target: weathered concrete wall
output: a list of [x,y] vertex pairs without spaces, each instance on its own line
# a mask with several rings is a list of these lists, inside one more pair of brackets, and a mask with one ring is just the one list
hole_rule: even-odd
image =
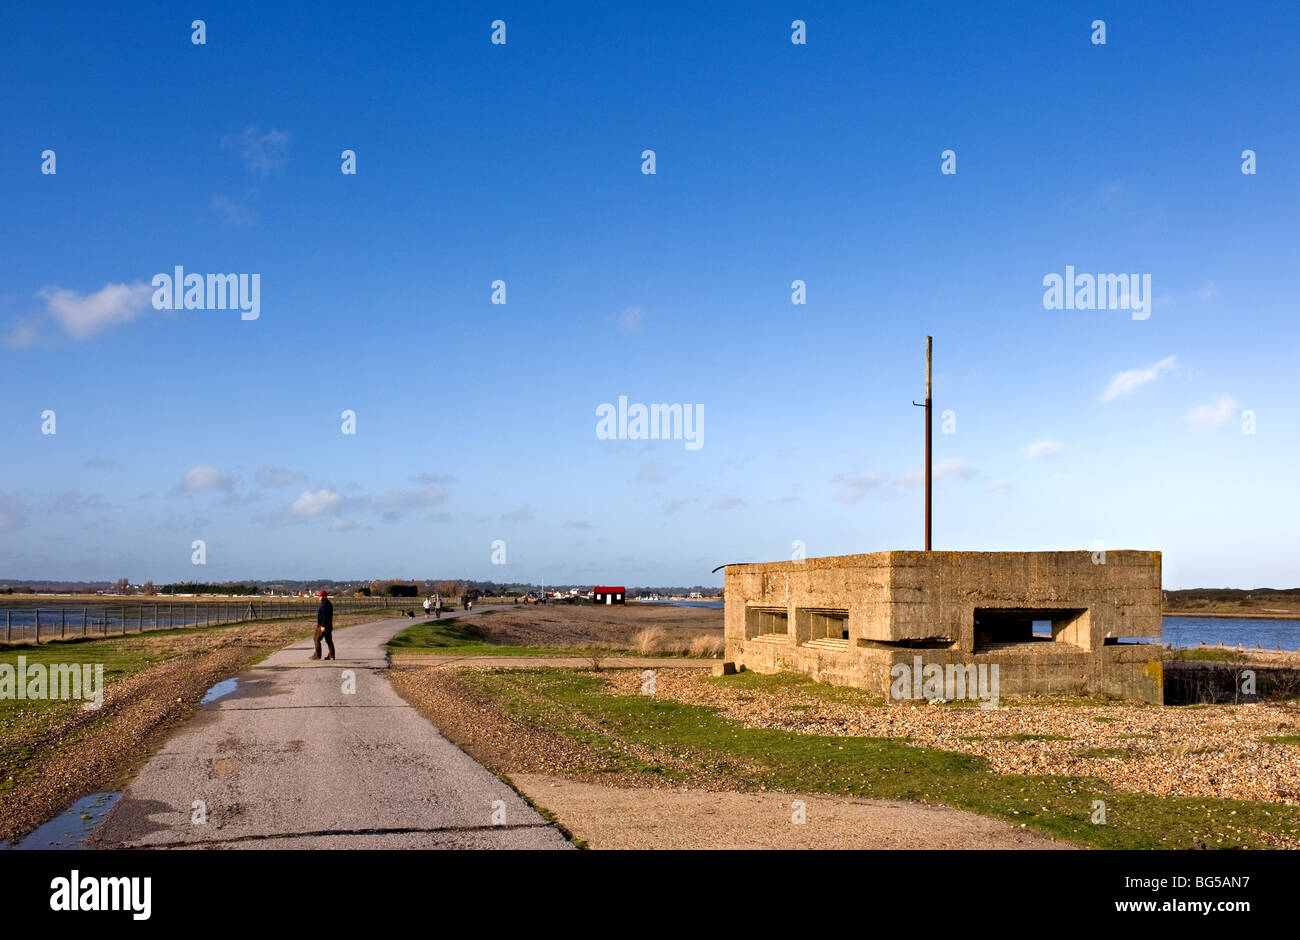
[[[899,551],[727,567],[725,583],[726,659],[759,672],[799,671],[822,681],[888,691],[890,668],[920,655],[924,663],[999,664],[1003,694],[1073,692],[1161,702],[1160,649],[1105,641],[1158,636],[1161,630],[1160,553],[1136,551],[1106,552],[1104,564],[1095,564],[1091,552],[996,553]],[[1025,611],[1054,622],[1052,641],[977,644],[975,617],[977,608],[1004,614]],[[809,632],[834,621],[808,618],[807,611],[847,613],[848,639],[811,637]],[[756,616],[756,611],[785,612],[785,635],[767,632],[781,625],[780,616]]]

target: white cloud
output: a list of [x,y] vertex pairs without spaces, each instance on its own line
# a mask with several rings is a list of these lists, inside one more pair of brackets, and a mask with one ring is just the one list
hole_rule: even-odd
[[[962,459],[951,458],[940,461],[933,465],[932,472],[934,481],[953,480],[971,480],[976,478],[980,475],[979,471]],[[903,485],[912,486],[921,485],[924,481],[924,470],[913,470],[900,475],[898,482]]]
[[188,469],[185,473],[182,485],[183,490],[193,492],[209,490],[228,490],[231,485],[231,478],[214,466],[208,465],[198,465]]
[[1104,403],[1130,394],[1142,386],[1156,380],[1162,375],[1175,369],[1176,361],[1174,356],[1169,356],[1149,366],[1127,370],[1114,375],[1099,398]]
[[239,204],[222,194],[215,194],[211,197],[210,204],[212,208],[223,215],[228,223],[237,227],[244,227],[254,224],[258,217],[255,211]]
[[1222,427],[1236,418],[1241,412],[1240,406],[1232,396],[1224,395],[1213,405],[1201,405],[1192,409],[1184,416],[1184,420],[1193,427],[1203,429],[1210,429]]
[[241,134],[222,137],[221,144],[223,148],[237,150],[249,171],[265,176],[289,162],[288,151],[290,133],[273,129],[262,134],[256,127],[248,127]]
[[143,282],[131,284],[108,284],[95,293],[84,295],[63,288],[45,287],[37,295],[46,301],[46,313],[77,341],[87,339],[107,327],[131,322],[151,306],[152,288]]
[[35,345],[39,338],[39,333],[35,321],[28,319],[16,322],[4,340],[6,346],[17,349],[25,349]]
[[390,491],[375,499],[375,508],[381,512],[385,521],[396,521],[405,515],[408,511],[439,504],[445,500],[446,492],[442,486],[430,486],[418,491]]
[[326,488],[322,488],[314,492],[305,490],[289,507],[289,511],[292,515],[302,518],[315,518],[337,509],[342,502],[343,497],[337,491]]
[[625,309],[618,315],[617,320],[620,330],[626,333],[638,332],[641,330],[643,315],[643,310],[639,307],[630,307]]
[[1025,451],[1027,457],[1032,460],[1052,459],[1060,455],[1064,449],[1064,445],[1061,441],[1049,438],[1033,442],[1026,446]]

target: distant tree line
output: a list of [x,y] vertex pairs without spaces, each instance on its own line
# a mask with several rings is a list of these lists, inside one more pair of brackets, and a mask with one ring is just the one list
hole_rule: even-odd
[[236,596],[256,595],[259,590],[254,586],[238,584],[181,583],[164,585],[156,591],[164,595],[187,594],[220,594]]

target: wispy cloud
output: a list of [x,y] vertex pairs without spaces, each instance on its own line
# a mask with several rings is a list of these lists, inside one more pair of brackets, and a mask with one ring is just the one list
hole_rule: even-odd
[[264,176],[289,163],[288,148],[290,137],[288,132],[272,129],[264,133],[255,127],[249,127],[239,134],[226,136],[221,139],[221,147],[235,151],[240,155],[249,171]]
[[[980,477],[980,472],[963,459],[949,458],[935,463],[932,468],[933,481],[960,480],[972,480]],[[922,484],[924,480],[924,469],[908,471],[898,477],[898,482],[904,485],[913,486]]]
[[92,294],[83,294],[63,288],[45,287],[37,295],[45,301],[45,313],[75,340],[87,340],[108,327],[132,322],[151,307],[152,289],[147,283],[138,282],[131,284],[108,284]]
[[227,196],[220,194],[214,194],[210,200],[210,207],[223,216],[228,223],[237,227],[245,227],[255,224],[258,218],[257,211],[235,202]]
[[835,497],[838,501],[850,504],[857,503],[869,492],[885,485],[888,481],[887,475],[883,473],[871,473],[863,475],[837,474],[831,481],[842,485]]
[[679,512],[693,504],[697,501],[695,497],[677,497],[667,501],[662,507],[661,512],[666,515],[670,515]]
[[713,504],[714,508],[723,511],[727,511],[744,505],[745,501],[739,497],[733,494],[719,494],[714,499]]
[[1122,371],[1113,376],[1100,396],[1100,401],[1107,402],[1131,394],[1139,388],[1156,380],[1162,375],[1174,370],[1176,363],[1175,356],[1169,356],[1149,366]]
[[1025,455],[1031,460],[1044,460],[1057,458],[1064,450],[1064,443],[1058,440],[1049,438],[1032,442],[1025,447]]
[[500,520],[508,522],[523,522],[532,521],[535,517],[535,509],[530,505],[526,505],[512,510],[501,515]]
[[230,491],[232,483],[230,476],[213,465],[198,465],[188,469],[184,475],[181,486],[182,490],[189,492],[196,492],[217,490]]
[[652,457],[645,460],[640,466],[636,475],[636,482],[650,484],[662,482],[665,477],[663,459]]
[[0,495],[0,531],[13,531],[27,527],[29,512],[27,506],[20,500],[15,497],[6,495]]
[[343,497],[338,491],[327,488],[322,488],[315,491],[304,491],[288,508],[288,512],[293,516],[303,519],[312,519],[337,510],[343,502]]
[[1223,395],[1214,405],[1202,405],[1194,407],[1184,417],[1184,421],[1194,428],[1203,429],[1213,429],[1222,427],[1232,421],[1240,415],[1241,409],[1237,401],[1231,395]]
[[436,473],[423,472],[412,475],[410,479],[414,482],[429,486],[442,486],[454,482],[455,478],[453,475]]
[[625,333],[635,333],[641,330],[644,310],[639,307],[627,307],[615,318],[619,329]]
[[397,521],[413,511],[441,504],[445,501],[446,492],[443,487],[434,485],[417,491],[394,490],[384,493],[375,500],[375,508],[379,510],[384,520],[390,522]]
[[291,485],[300,482],[306,478],[306,473],[289,469],[265,466],[258,469],[255,473],[255,480],[258,485],[267,488]]

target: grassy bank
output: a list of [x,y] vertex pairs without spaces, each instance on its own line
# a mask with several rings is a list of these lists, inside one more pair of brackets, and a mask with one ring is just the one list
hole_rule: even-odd
[[[1269,848],[1271,834],[1300,835],[1300,809],[1283,805],[1219,799],[1165,797],[1122,791],[1092,777],[992,773],[981,757],[907,744],[899,739],[832,736],[744,726],[719,715],[716,709],[640,695],[612,695],[600,675],[576,670],[502,671],[460,673],[458,679],[499,705],[508,715],[541,732],[559,734],[585,748],[587,765],[572,767],[575,774],[632,774],[677,785],[700,784],[721,774],[743,789],[824,792],[830,794],[941,803],[990,816],[1061,839],[1101,848]],[[1096,799],[1106,803],[1106,824],[1091,823]],[[721,683],[751,680],[739,676],[708,680]]]
[[[0,647],[0,662],[14,666],[21,655],[29,665],[103,665],[103,707],[86,711],[83,700],[0,698],[0,839],[15,840],[86,793],[115,788],[170,732],[192,714],[202,693],[215,682],[234,675],[295,640],[311,635],[315,621],[300,617],[220,626],[151,631],[143,633]],[[378,618],[370,611],[337,618],[339,628]]]
[[[521,646],[494,644],[474,629],[472,623],[462,624],[453,617],[444,617],[437,620],[416,623],[395,635],[386,646],[390,652],[425,653],[471,656],[601,656],[608,654],[609,650],[584,647],[543,646]],[[476,619],[489,615],[481,614]]]

